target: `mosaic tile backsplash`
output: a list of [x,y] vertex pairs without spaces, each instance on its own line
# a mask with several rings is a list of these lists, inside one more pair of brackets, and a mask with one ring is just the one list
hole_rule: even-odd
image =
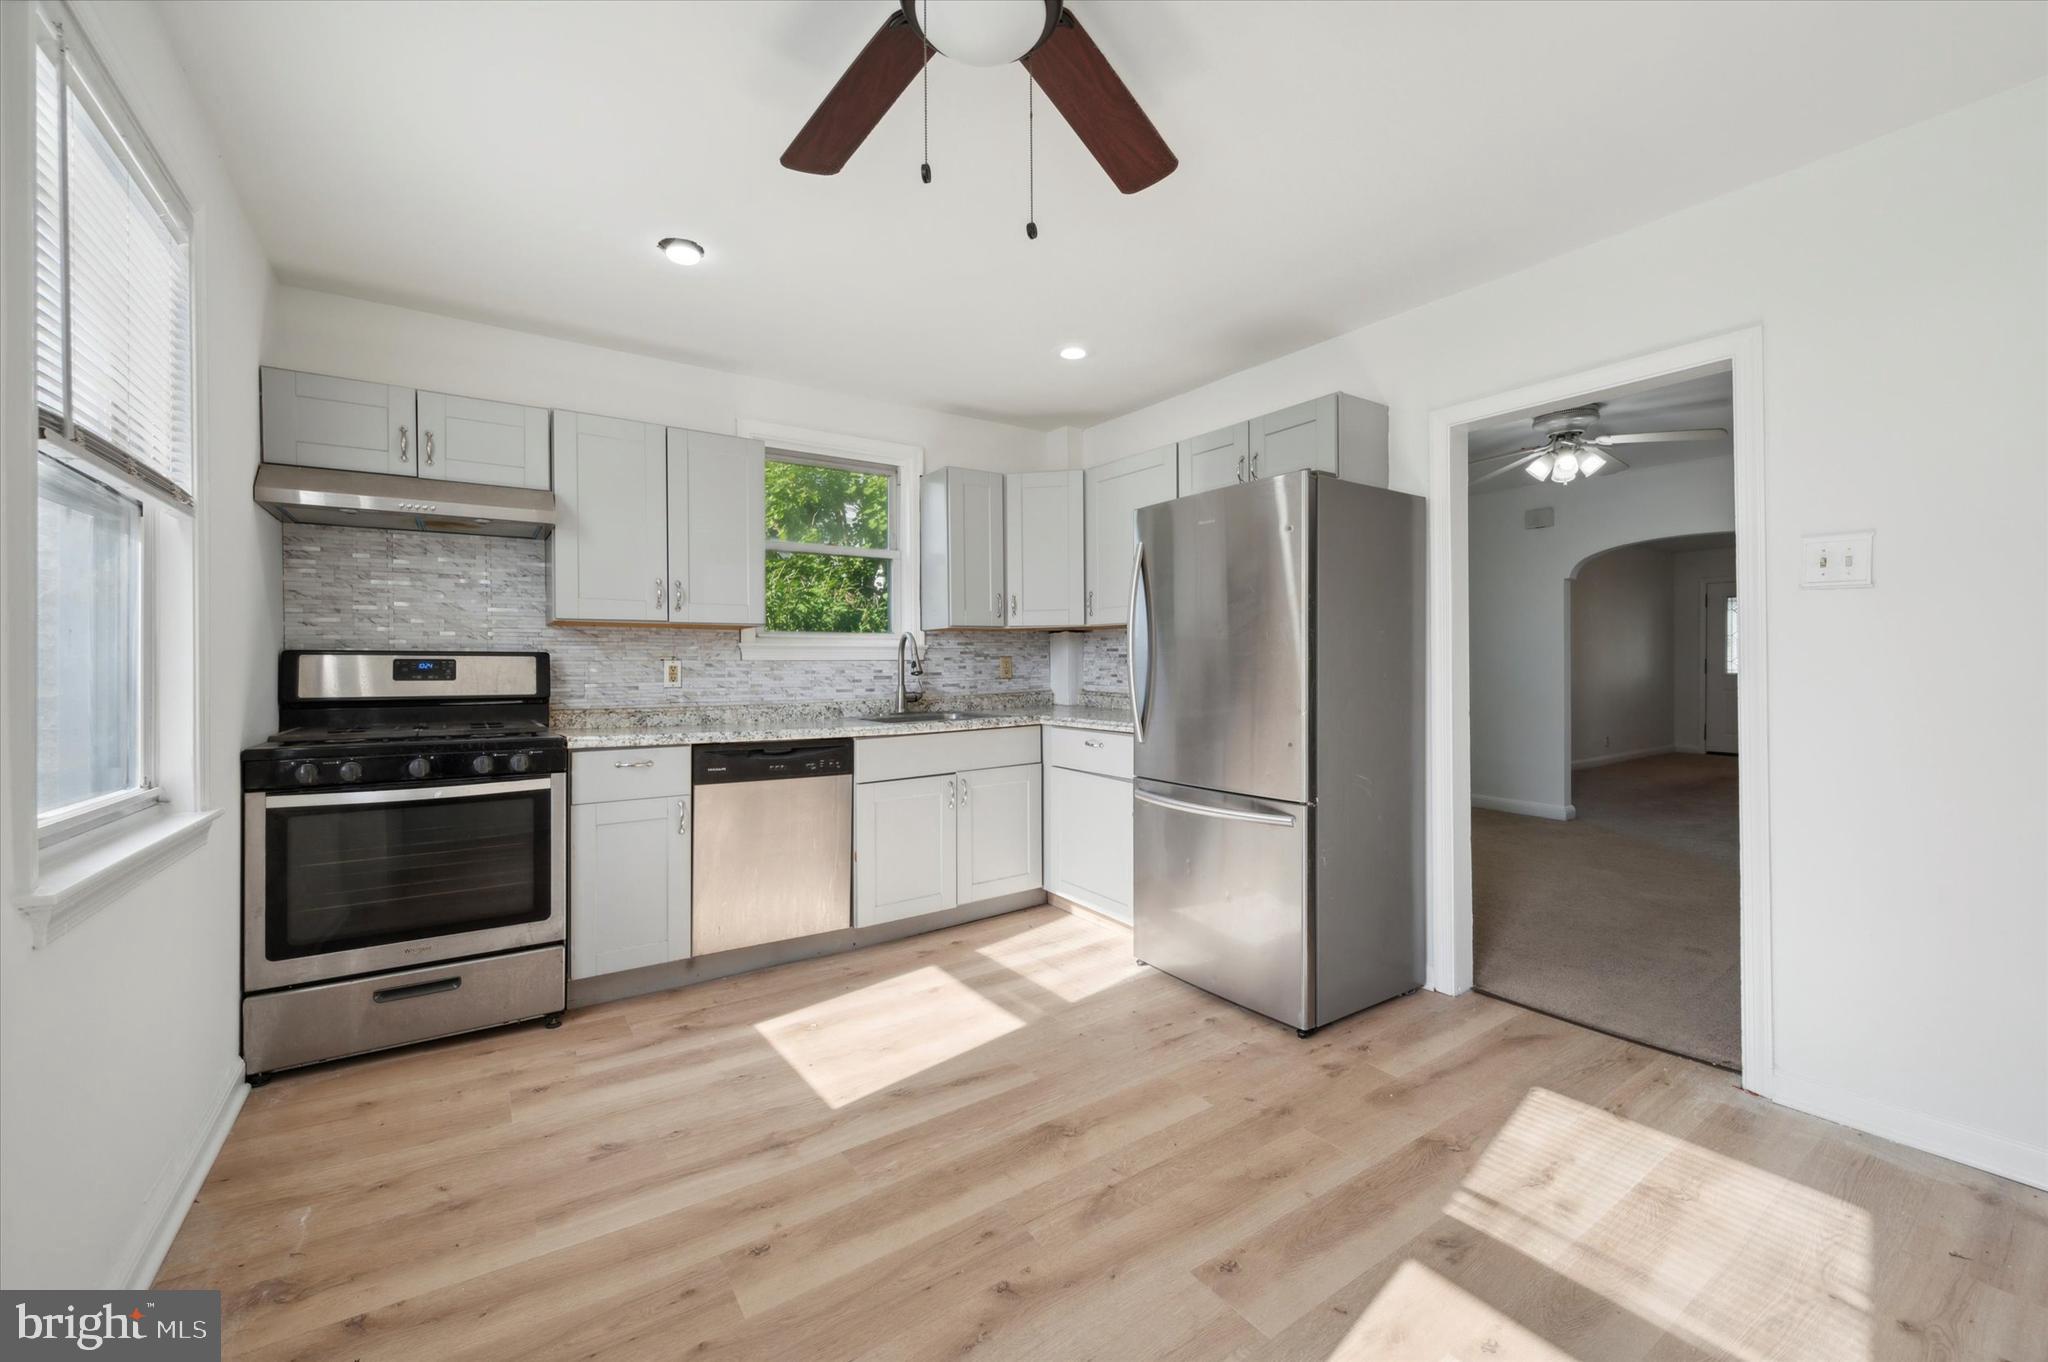
[[[737,630],[549,626],[545,619],[545,545],[539,541],[337,527],[284,525],[284,645],[289,648],[546,650],[551,654],[553,705],[569,708],[864,702],[894,698],[895,663],[859,661],[744,661]],[[978,696],[1050,691],[1049,635],[1023,631],[1003,633],[931,633],[926,651],[925,694],[962,702]],[[1123,635],[1091,635],[1083,657],[1084,689],[1118,691],[1125,685]],[[671,656],[682,660],[683,686],[672,690],[660,684],[660,661]],[[1012,659],[1012,676],[1000,676],[1003,657]]]

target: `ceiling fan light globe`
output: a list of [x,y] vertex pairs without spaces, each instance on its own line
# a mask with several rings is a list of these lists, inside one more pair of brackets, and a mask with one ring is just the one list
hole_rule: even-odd
[[1558,485],[1568,485],[1579,475],[1580,465],[1578,455],[1566,449],[1555,457],[1551,478]]
[[1595,449],[1588,449],[1579,460],[1579,470],[1582,474],[1590,476],[1599,472],[1608,462],[1607,457]]
[[1547,481],[1551,475],[1553,464],[1552,459],[1548,454],[1540,455],[1529,463],[1524,470],[1531,478],[1539,482]]
[[916,18],[934,49],[952,60],[979,67],[995,67],[1019,60],[1036,44],[1047,28],[1047,6],[1044,0],[916,0]]

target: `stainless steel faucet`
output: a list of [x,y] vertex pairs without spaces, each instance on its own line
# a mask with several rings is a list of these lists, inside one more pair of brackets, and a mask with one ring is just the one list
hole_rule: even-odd
[[[923,673],[921,657],[913,631],[905,631],[900,637],[898,643],[898,669],[895,700],[895,709],[899,714],[907,710],[908,697],[906,693],[906,644],[909,652],[908,675],[922,677]],[[918,691],[921,696],[922,690],[921,683]]]

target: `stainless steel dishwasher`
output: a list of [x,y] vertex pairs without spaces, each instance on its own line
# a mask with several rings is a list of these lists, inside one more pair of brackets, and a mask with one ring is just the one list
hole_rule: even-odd
[[742,744],[698,746],[693,751],[693,789],[696,822],[692,855],[692,953],[698,956],[846,928],[851,925],[853,762],[851,739],[798,744]]

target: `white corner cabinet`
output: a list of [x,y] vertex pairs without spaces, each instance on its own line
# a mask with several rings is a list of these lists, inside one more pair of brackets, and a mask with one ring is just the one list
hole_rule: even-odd
[[1045,887],[1052,893],[1127,924],[1132,920],[1133,880],[1132,737],[1118,733],[1047,726],[1043,732],[1043,761],[1045,772]]
[[870,926],[1043,887],[1043,789],[1037,726],[855,741],[854,926]]
[[1055,629],[1080,627],[1084,622],[1084,498],[1081,472],[1053,471],[1006,475],[973,468],[947,467],[925,474],[920,495],[922,622],[926,629],[973,628]]
[[1135,537],[1135,512],[1142,507],[1174,499],[1179,492],[1177,446],[1167,445],[1087,469],[1085,476],[1086,561],[1083,616],[1089,627],[1127,623]]
[[571,831],[570,976],[580,979],[687,958],[691,953],[691,827],[690,748],[675,747],[574,753],[572,760]]
[[557,527],[547,546],[549,621],[753,625],[764,619],[765,537],[764,509],[765,447],[761,441],[559,410],[553,414]]
[[540,408],[267,367],[261,368],[262,456],[265,462],[470,483],[544,489],[550,487],[550,449],[547,411]]

